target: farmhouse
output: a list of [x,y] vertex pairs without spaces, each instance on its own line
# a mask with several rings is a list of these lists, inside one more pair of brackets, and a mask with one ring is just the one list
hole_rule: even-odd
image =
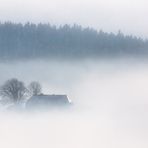
[[68,99],[67,95],[51,95],[39,94],[41,95],[32,96],[26,103],[26,108],[39,107],[56,107],[68,105],[72,102]]

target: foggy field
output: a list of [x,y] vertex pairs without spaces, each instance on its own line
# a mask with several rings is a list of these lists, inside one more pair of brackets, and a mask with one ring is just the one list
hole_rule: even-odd
[[0,0],[0,148],[148,148],[148,28],[148,23],[147,19],[148,11],[148,0],[64,0]]
[[38,111],[34,113],[28,112],[19,113],[9,112],[1,109],[0,116],[0,148],[51,148],[128,148],[148,148],[148,68],[148,60],[122,59],[97,60],[67,61],[60,61],[49,60],[45,61],[37,60],[33,61],[11,62],[0,62],[0,86],[8,79],[13,78],[17,78],[22,81],[27,85],[32,81],[39,81],[42,85],[44,94],[67,94],[74,104],[71,108],[63,110],[58,110],[43,112]]

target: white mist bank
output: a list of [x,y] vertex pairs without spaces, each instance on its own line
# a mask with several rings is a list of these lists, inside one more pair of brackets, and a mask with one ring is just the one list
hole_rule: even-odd
[[67,94],[74,104],[74,105],[71,109],[62,111],[50,111],[42,113],[39,112],[35,113],[12,113],[4,111],[0,113],[0,120],[1,124],[0,129],[0,147],[5,148],[41,148],[39,147],[48,148],[50,147],[55,148],[76,148],[74,147],[83,148],[99,148],[97,147],[106,148],[133,148],[148,148],[148,117],[147,119],[148,111],[148,61],[139,62],[141,61],[122,59],[124,60],[111,60],[105,61],[101,60],[95,61],[88,60],[84,61],[38,61],[0,64],[0,71],[1,75],[0,82],[0,86],[6,80],[13,77],[23,81],[28,84],[32,81],[38,81],[42,84],[44,93],[57,94]]

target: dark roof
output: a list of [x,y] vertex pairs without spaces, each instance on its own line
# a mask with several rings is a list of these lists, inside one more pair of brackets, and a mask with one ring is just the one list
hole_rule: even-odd
[[50,106],[48,105],[53,106],[58,106],[63,105],[70,104],[70,100],[68,99],[67,95],[48,95],[40,94],[42,95],[33,96],[27,101],[26,106],[27,107],[41,106],[45,107],[43,106]]

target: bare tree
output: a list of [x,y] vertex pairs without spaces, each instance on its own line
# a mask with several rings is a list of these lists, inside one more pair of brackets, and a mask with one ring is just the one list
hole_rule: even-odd
[[4,98],[8,99],[14,103],[18,103],[23,99],[24,99],[27,92],[27,90],[23,82],[16,80],[18,79],[12,78],[14,79],[7,80],[0,88],[0,95]]
[[37,95],[41,94],[42,88],[39,82],[33,81],[35,82],[31,82],[28,88],[31,96],[36,95]]

